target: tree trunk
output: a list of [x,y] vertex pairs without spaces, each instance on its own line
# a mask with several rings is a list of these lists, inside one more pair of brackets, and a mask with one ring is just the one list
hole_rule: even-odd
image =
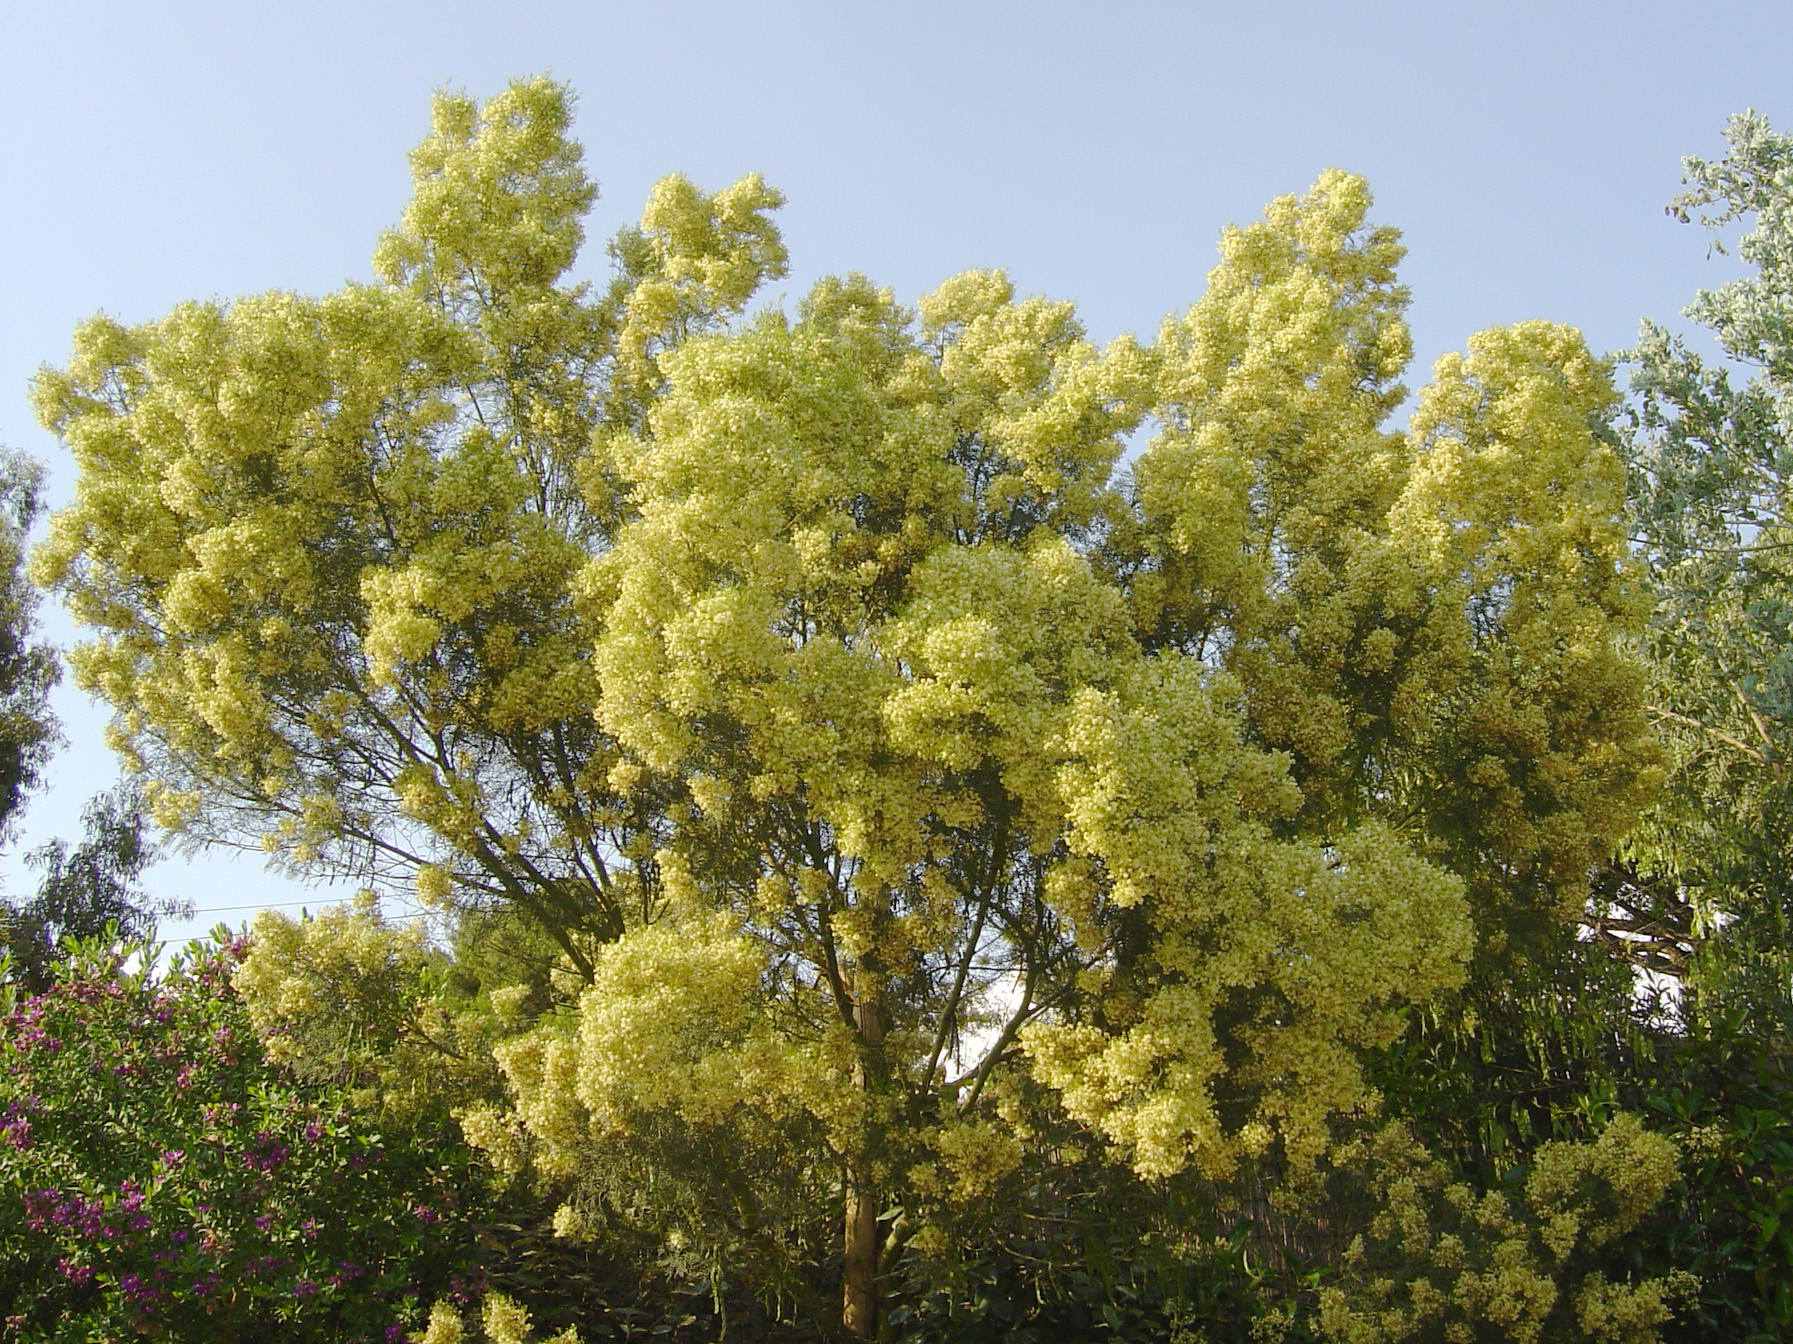
[[[865,1147],[848,1159],[846,1177],[842,1303],[842,1323],[848,1334],[868,1340],[877,1337],[879,1310],[877,1283],[879,1248],[878,1227],[879,1195],[873,1175],[871,1153]],[[860,1038],[860,1055],[854,1071],[854,1082],[863,1091],[872,1091],[881,1079],[886,1026],[873,975],[860,975],[855,1016]]]

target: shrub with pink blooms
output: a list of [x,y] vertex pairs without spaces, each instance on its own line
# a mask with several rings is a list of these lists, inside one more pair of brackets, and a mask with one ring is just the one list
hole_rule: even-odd
[[394,1133],[351,1111],[342,1086],[296,1079],[269,1063],[229,982],[245,946],[219,939],[189,949],[152,974],[148,949],[87,944],[73,951],[48,992],[29,997],[0,986],[0,1334],[5,1341],[108,1339],[144,1335],[166,1338],[249,1338],[259,1330],[281,1340],[398,1340],[423,1323],[429,1303],[442,1298],[471,1302],[481,1289],[472,1246],[479,1197],[464,1145],[421,1130]]

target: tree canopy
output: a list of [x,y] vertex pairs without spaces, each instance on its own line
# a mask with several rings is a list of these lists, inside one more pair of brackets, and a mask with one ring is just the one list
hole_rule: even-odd
[[[1596,427],[1616,401],[1608,369],[1572,329],[1539,321],[1480,333],[1437,366],[1404,433],[1390,427],[1410,353],[1396,231],[1372,225],[1363,180],[1335,170],[1225,235],[1206,293],[1147,343],[1092,344],[1069,303],[1020,297],[1001,271],[961,274],[909,308],[860,275],[820,280],[792,312],[748,306],[787,261],[772,215],[783,199],[755,177],[713,194],[671,177],[613,245],[608,288],[566,282],[592,201],[563,88],[538,78],[486,102],[439,96],[405,216],[376,251],[377,284],[186,305],[139,327],[95,318],[35,388],[40,418],[73,448],[81,479],[36,563],[93,635],[72,657],[78,678],[116,708],[115,736],[165,826],[462,905],[511,901],[558,940],[578,1001],[499,1049],[515,1111],[479,1123],[526,1137],[571,1189],[605,1180],[606,1152],[660,1126],[844,1174],[844,1330],[875,1330],[878,1262],[902,1231],[878,1222],[890,1200],[975,1200],[1019,1158],[1005,1087],[1040,1085],[1141,1175],[1226,1170],[1265,1150],[1317,1155],[1329,1116],[1372,1099],[1359,1060],[1479,957],[1495,965],[1580,912],[1589,865],[1614,845],[1659,781],[1637,666],[1619,647],[1645,613],[1625,552],[1624,467]],[[777,1242],[775,1221],[743,1194],[732,1216]]]
[[43,468],[20,453],[0,449],[0,839],[14,835],[19,807],[42,778],[42,770],[59,737],[48,703],[49,692],[59,679],[60,669],[54,650],[35,636],[38,595],[25,576],[25,538],[42,513]]
[[[16,979],[43,989],[62,937],[93,937],[114,924],[125,935],[147,934],[153,926],[154,911],[132,884],[150,858],[132,802],[122,794],[103,794],[91,801],[84,817],[87,833],[72,851],[64,841],[53,840],[29,853],[26,861],[44,872],[38,891],[28,899],[0,892],[0,981]],[[45,767],[61,737],[48,698],[62,671],[56,651],[40,638],[36,618],[39,596],[25,576],[25,538],[41,515],[42,467],[20,454],[0,449],[0,843],[16,838],[19,815],[31,794],[45,782]]]
[[1744,961],[1786,945],[1793,859],[1786,763],[1793,720],[1793,647],[1787,636],[1793,599],[1789,440],[1793,413],[1793,205],[1788,189],[1793,141],[1756,114],[1743,114],[1727,126],[1728,153],[1721,160],[1686,159],[1687,190],[1670,208],[1680,220],[1703,223],[1721,251],[1730,225],[1750,225],[1733,245],[1746,270],[1728,284],[1699,294],[1685,314],[1715,338],[1720,357],[1713,361],[1656,322],[1645,322],[1634,352],[1636,400],[1619,422],[1632,470],[1633,526],[1656,605],[1645,644],[1652,672],[1651,712],[1674,756],[1669,785],[1634,844],[1636,861],[1609,885],[1617,905],[1611,924],[1672,951],[1670,969],[1684,970],[1689,956],[1720,930]]

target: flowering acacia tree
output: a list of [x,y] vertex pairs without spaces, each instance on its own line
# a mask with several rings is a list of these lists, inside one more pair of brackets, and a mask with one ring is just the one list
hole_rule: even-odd
[[[472,1134],[506,1150],[523,1137],[550,1173],[601,1187],[616,1144],[669,1125],[715,1153],[741,1132],[789,1145],[843,1204],[841,1329],[873,1332],[880,1262],[915,1225],[879,1225],[892,1202],[982,1198],[1021,1154],[1004,1080],[1026,1070],[1143,1175],[1228,1166],[1273,1144],[1317,1154],[1328,1114],[1369,1100],[1356,1055],[1399,1031],[1401,1007],[1456,983],[1473,948],[1498,957],[1515,929],[1579,910],[1589,860],[1622,829],[1653,782],[1635,673],[1613,647],[1639,614],[1623,569],[1623,472],[1589,428],[1614,394],[1575,332],[1540,322],[1482,334],[1440,365],[1406,435],[1386,429],[1409,351],[1394,231],[1368,227],[1365,184],[1337,171],[1226,238],[1206,296],[1150,345],[1091,346],[1068,304],[1017,298],[1000,272],[961,275],[908,311],[861,277],[821,282],[796,311],[727,324],[785,257],[756,179],[709,198],[675,178],[614,248],[620,278],[604,297],[561,284],[589,198],[560,89],[537,81],[484,106],[446,98],[415,161],[419,195],[380,253],[382,285],[183,309],[148,327],[89,324],[68,369],[40,379],[39,408],[80,459],[82,479],[40,562],[97,634],[76,669],[119,709],[119,742],[155,782],[164,819],[203,837],[263,831],[292,857],[518,900],[553,926],[585,986],[578,1008],[499,1048],[517,1112],[468,1117]],[[731,1181],[727,1215],[738,1235],[776,1246],[780,1231],[749,1182]],[[1118,466],[1136,430],[1151,439],[1129,473]]]
[[474,1275],[467,1193],[474,1188],[464,1148],[431,1146],[378,1130],[350,1112],[344,1088],[299,1084],[270,1065],[229,982],[241,945],[195,946],[157,979],[148,973],[146,948],[109,948],[98,941],[80,945],[47,992],[8,1003],[0,1036],[0,1287],[10,1338],[118,1338],[142,1332],[173,1338],[403,1339],[431,1299],[454,1291],[456,1274]]
[[586,956],[569,930],[614,937],[647,893],[632,861],[659,805],[652,795],[608,786],[616,747],[594,720],[589,641],[573,614],[570,580],[617,525],[622,505],[588,462],[593,428],[640,419],[658,355],[741,308],[763,277],[782,273],[784,251],[764,213],[780,200],[753,177],[710,197],[677,178],[659,185],[639,227],[616,240],[619,277],[603,295],[556,283],[575,256],[595,190],[581,170],[565,91],[543,80],[517,85],[481,109],[465,98],[438,98],[432,136],[412,155],[418,193],[376,256],[381,281],[316,299],[277,293],[228,304],[189,304],[142,328],[96,318],[79,331],[72,363],[39,378],[37,407],[84,463],[80,502],[54,522],[39,567],[104,634],[73,657],[77,678],[118,706],[117,744],[148,777],[155,816],[191,838],[257,843],[297,864],[322,865],[377,885],[414,882],[427,895],[504,898],[534,912],[576,963]]

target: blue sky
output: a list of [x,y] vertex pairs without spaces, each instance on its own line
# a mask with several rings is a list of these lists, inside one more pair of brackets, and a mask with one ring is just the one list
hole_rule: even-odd
[[[601,190],[582,272],[604,274],[603,238],[634,217],[656,177],[680,170],[711,189],[755,170],[783,189],[793,275],[776,291],[795,298],[818,275],[859,269],[909,300],[967,267],[1006,266],[1021,290],[1076,300],[1094,337],[1151,332],[1200,294],[1219,230],[1336,165],[1370,178],[1380,221],[1405,231],[1419,382],[1434,359],[1482,327],[1540,316],[1580,325],[1597,350],[1626,346],[1644,315],[1665,319],[1732,272],[1699,231],[1666,218],[1684,154],[1718,155],[1725,118],[1750,106],[1793,126],[1793,5],[1781,3],[1298,3],[662,3],[404,3],[64,3],[8,6],[0,68],[0,440],[48,462],[56,501],[73,486],[62,449],[31,420],[25,386],[39,363],[63,359],[75,323],[97,310],[146,321],[185,299],[283,289],[318,292],[370,274],[370,249],[408,196],[407,149],[426,132],[430,90],[450,83],[483,98],[514,77],[548,70],[580,91],[578,132]],[[99,736],[107,714],[69,686],[56,699],[70,741],[0,870],[13,892],[28,887],[17,856],[51,834],[74,835],[82,802],[116,774]],[[151,874],[156,892],[192,899],[201,916],[164,929],[175,938],[264,904],[332,899],[262,873],[255,856],[169,858]],[[61,643],[79,635],[50,608],[45,629]]]

